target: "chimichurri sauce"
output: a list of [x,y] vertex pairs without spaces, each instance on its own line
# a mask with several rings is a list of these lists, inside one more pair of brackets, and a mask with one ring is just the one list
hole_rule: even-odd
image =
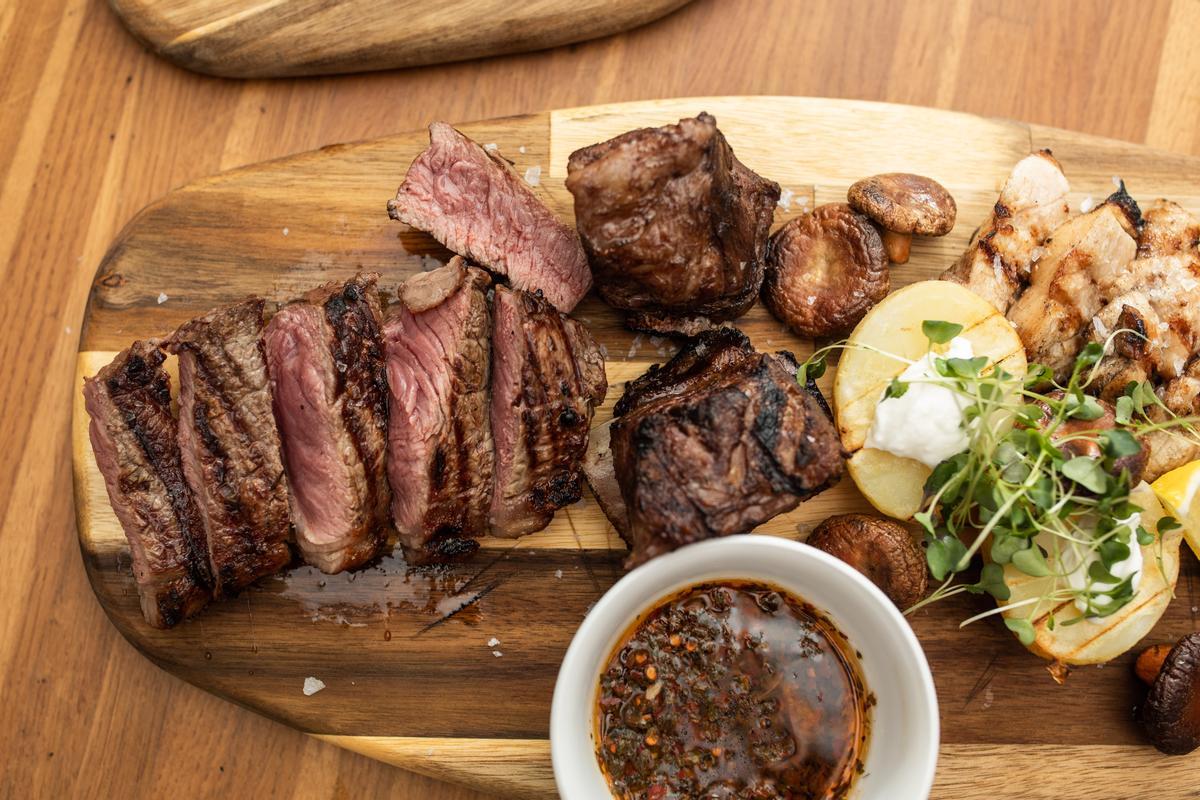
[[869,699],[853,649],[830,621],[805,602],[769,585],[746,582],[698,584],[663,602],[634,627],[614,652],[601,678],[598,696],[598,756],[615,797],[657,800],[672,798],[772,798],[822,800],[845,797],[863,762],[867,737]]

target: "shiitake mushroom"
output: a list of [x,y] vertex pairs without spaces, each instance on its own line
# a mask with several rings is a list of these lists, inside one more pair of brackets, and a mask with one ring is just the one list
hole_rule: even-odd
[[[1189,753],[1200,747],[1200,633],[1191,633],[1183,638],[1168,651],[1154,680],[1147,698],[1138,710],[1138,721],[1153,745],[1167,755],[1181,755]],[[1151,648],[1138,661],[1140,675],[1148,672],[1162,651]]]
[[887,257],[879,232],[866,217],[854,211],[846,203],[832,203],[817,207],[813,212],[791,220],[772,235],[769,243],[762,298],[768,309],[798,335],[811,338],[847,334],[870,309],[890,291],[890,275]]
[[907,528],[895,520],[865,514],[852,513],[831,516],[817,526],[807,539],[807,543],[842,560],[863,574],[877,586],[901,609],[905,609],[924,599],[928,592],[928,575],[924,555]]
[[939,236],[947,234],[954,227],[957,209],[954,198],[940,183],[924,176],[907,173],[885,173],[863,179],[852,185],[848,191],[848,203],[854,210],[868,217],[882,229],[882,240],[889,259],[897,265],[908,262],[912,235]]

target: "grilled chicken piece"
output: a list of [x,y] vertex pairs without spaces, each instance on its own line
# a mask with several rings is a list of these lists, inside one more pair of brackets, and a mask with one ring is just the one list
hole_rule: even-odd
[[84,383],[85,406],[90,418],[89,433],[98,468],[103,475],[110,502],[129,542],[131,561],[143,615],[150,626],[167,629],[202,609],[211,598],[211,577],[202,519],[194,498],[184,478],[171,403],[168,375],[162,367],[165,356],[154,342],[138,341]]
[[1091,212],[1072,218],[1055,230],[1041,258],[1033,267],[1031,284],[1007,313],[1026,347],[1029,360],[1048,366],[1059,380],[1067,376],[1092,327],[1092,320],[1105,304],[1106,294],[1104,287],[1126,271],[1136,252],[1136,237],[1141,218],[1136,204],[1122,189]]
[[1097,367],[1087,391],[1111,402],[1121,394],[1130,381],[1143,381],[1149,379],[1153,370],[1152,356],[1157,338],[1159,317],[1147,299],[1139,292],[1132,292],[1109,303],[1091,320],[1090,340],[1105,345],[1109,337],[1115,333],[1112,348]]
[[1200,220],[1177,204],[1165,199],[1156,199],[1143,212],[1144,227],[1139,238],[1138,258],[1166,256],[1200,252]]
[[386,544],[389,491],[385,468],[388,396],[375,275],[359,276],[348,282],[324,285],[276,312],[265,330],[264,343],[276,421],[281,435],[285,468],[291,490],[291,511],[298,546],[307,562],[330,574],[363,565],[377,556]]
[[1069,186],[1060,166],[1048,149],[1026,156],[1016,165],[1001,192],[990,217],[974,234],[967,249],[956,264],[942,274],[942,278],[965,286],[990,302],[1003,313],[1007,311],[1021,288],[1029,278],[1033,264],[1037,261],[1041,245],[1069,217],[1069,206],[1066,198]]
[[[1166,429],[1153,431],[1143,437],[1143,445],[1149,449],[1149,457],[1144,477],[1148,481],[1153,481],[1165,473],[1200,457],[1200,443],[1196,442],[1193,436],[1181,429]],[[1179,416],[1200,416],[1200,357],[1194,357],[1179,376],[1169,381],[1158,390],[1160,398],[1170,411]],[[1151,417],[1160,420],[1169,416],[1160,412],[1151,412]]]

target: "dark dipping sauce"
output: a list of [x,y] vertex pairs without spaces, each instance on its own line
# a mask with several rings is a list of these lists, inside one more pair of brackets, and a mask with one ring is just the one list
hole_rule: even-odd
[[599,759],[615,797],[660,800],[679,798],[776,798],[818,800],[846,797],[864,759],[872,699],[867,693],[854,649],[828,619],[801,599],[766,584],[730,581],[695,585],[666,600],[638,622],[613,653],[601,677],[597,711]]

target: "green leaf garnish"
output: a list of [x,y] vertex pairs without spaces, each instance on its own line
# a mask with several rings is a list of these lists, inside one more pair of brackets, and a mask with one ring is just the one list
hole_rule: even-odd
[[1035,631],[1029,620],[1024,618],[1006,618],[1004,621],[1007,628],[1016,634],[1021,644],[1027,647],[1035,641],[1036,637]]
[[1040,548],[1035,543],[1026,549],[1020,550],[1012,554],[1011,563],[1023,573],[1032,577],[1044,577],[1050,575],[1051,571]]
[[892,399],[902,397],[908,390],[909,384],[900,380],[899,378],[893,378],[884,393],[883,399]]
[[922,331],[926,338],[933,344],[944,344],[949,342],[963,331],[963,326],[960,324],[937,320],[927,320],[922,323]]
[[1096,459],[1084,456],[1080,456],[1071,459],[1062,465],[1061,472],[1066,477],[1095,493],[1104,493],[1107,487],[1109,477],[1100,464]]

